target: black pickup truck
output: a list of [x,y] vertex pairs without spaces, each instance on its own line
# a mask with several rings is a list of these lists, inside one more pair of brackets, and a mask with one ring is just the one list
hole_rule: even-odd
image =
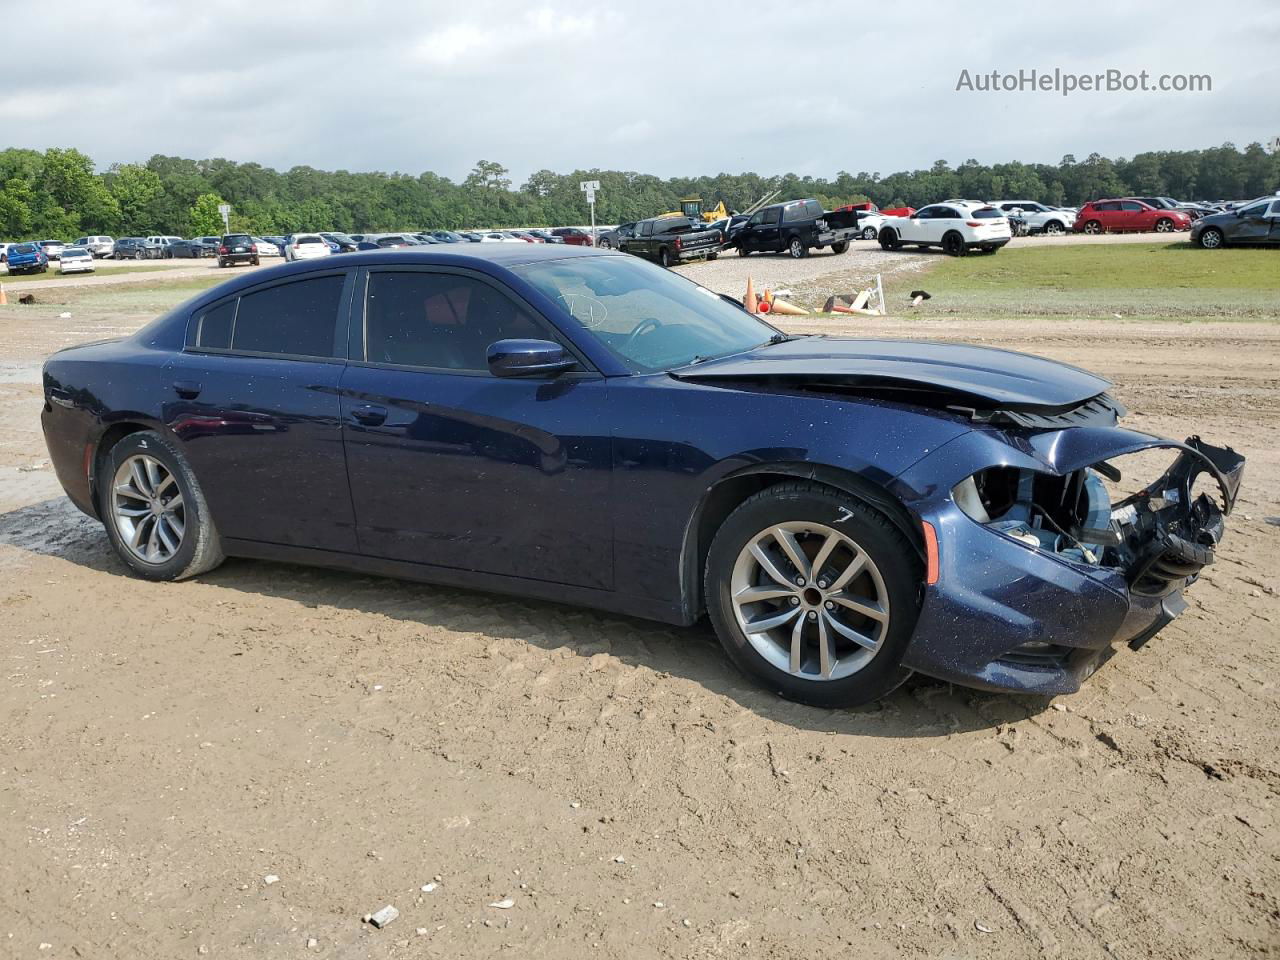
[[630,236],[619,237],[618,249],[656,262],[665,268],[673,263],[702,258],[714,261],[720,252],[722,236],[719,230],[705,227],[685,217],[665,217],[636,222]]
[[805,257],[811,248],[822,249],[829,245],[837,255],[848,250],[849,242],[858,236],[857,211],[824,211],[817,200],[805,199],[767,206],[756,212],[732,239],[740,255],[745,256],[753,252],[787,252],[794,258]]

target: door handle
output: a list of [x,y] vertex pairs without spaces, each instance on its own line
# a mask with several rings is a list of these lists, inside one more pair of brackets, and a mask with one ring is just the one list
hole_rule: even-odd
[[387,418],[388,412],[386,408],[378,405],[360,405],[352,409],[352,418],[361,424],[368,426],[375,426],[383,424]]
[[189,380],[178,380],[173,383],[173,388],[179,397],[183,399],[195,399],[201,393],[201,385],[197,382]]

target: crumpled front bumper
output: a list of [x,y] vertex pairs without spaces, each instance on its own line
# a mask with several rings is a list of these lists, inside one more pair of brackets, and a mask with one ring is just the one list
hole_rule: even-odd
[[[937,543],[937,581],[926,585],[916,629],[903,663],[926,675],[982,689],[1052,695],[1073,693],[1123,642],[1139,648],[1186,608],[1181,592],[1197,578],[1201,563],[1190,562],[1184,552],[1192,550],[1195,559],[1209,563],[1239,489],[1245,459],[1229,449],[1212,447],[1192,437],[1185,445],[1113,427],[1035,433],[1001,455],[972,434],[948,444],[898,478],[896,491],[921,520],[933,525]],[[1125,454],[1158,447],[1182,450],[1175,464],[1140,496],[1134,509],[1147,512],[1142,531],[1134,530],[1136,559],[1125,567],[1090,564],[1032,547],[971,518],[950,498],[953,485],[987,465],[1004,464],[1053,473],[1067,473]],[[1191,511],[1190,486],[1202,471],[1216,478],[1224,500],[1220,513],[1202,513],[1190,527],[1173,524],[1173,513]],[[1173,511],[1178,495],[1164,499],[1168,484],[1184,484],[1183,510]],[[1199,542],[1189,547],[1181,534]]]

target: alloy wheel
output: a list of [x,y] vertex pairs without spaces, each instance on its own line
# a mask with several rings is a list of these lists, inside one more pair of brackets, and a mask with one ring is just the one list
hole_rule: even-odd
[[139,453],[120,463],[113,480],[112,515],[120,540],[131,553],[147,564],[162,564],[171,559],[181,547],[186,528],[186,511],[182,492],[173,473],[158,459]]
[[839,680],[858,672],[876,656],[886,638],[890,620],[888,593],[882,574],[870,556],[848,535],[820,523],[806,521],[777,524],[758,533],[741,549],[731,576],[730,588],[735,618],[753,649],[774,667],[801,679],[821,681]]

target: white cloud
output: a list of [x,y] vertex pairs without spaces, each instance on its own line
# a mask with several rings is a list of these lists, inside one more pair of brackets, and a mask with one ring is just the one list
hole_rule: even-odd
[[[1266,91],[1280,89],[1280,6],[1268,0],[1242,0],[1220,15],[1191,0],[1168,0],[1160,9],[1162,24],[1197,23],[1194,40],[1177,41],[1144,7],[1078,0],[1067,7],[988,0],[975,21],[973,7],[942,0],[875,6],[806,0],[767,5],[730,0],[662,0],[586,7],[578,0],[431,2],[398,5],[309,0],[304,17],[292,5],[230,0],[208,7],[152,2],[84,6],[52,32],[32,32],[7,48],[0,124],[6,143],[22,146],[76,145],[104,165],[160,153],[254,161],[284,169],[301,164],[327,169],[431,171],[459,180],[479,157],[507,164],[518,181],[534,169],[618,168],[667,176],[745,170],[823,175],[929,166],[936,159],[1057,161],[1064,153],[1118,155],[1268,139],[1277,134]],[[1082,71],[1108,69],[1211,73],[1212,94],[979,95],[954,92],[958,72],[1058,67]]]

